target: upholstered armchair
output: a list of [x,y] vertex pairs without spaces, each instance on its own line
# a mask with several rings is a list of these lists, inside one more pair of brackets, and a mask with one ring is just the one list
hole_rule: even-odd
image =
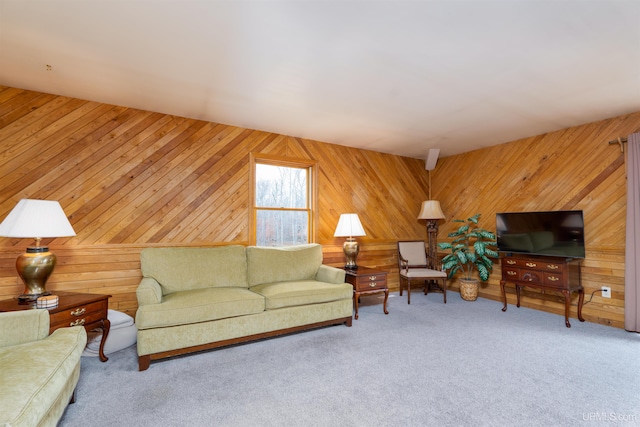
[[18,311],[0,313],[0,425],[16,427],[47,426],[56,426],[69,402],[73,401],[75,388],[78,382],[80,373],[81,355],[86,345],[87,335],[84,327],[80,326],[59,328],[49,335],[50,318],[46,309],[28,309]]
[[430,287],[430,283],[435,283],[442,292],[444,297],[444,303],[446,303],[446,286],[447,276],[446,272],[440,270],[430,269],[429,265],[437,265],[437,262],[429,264],[426,249],[425,242],[421,240],[415,241],[397,241],[398,252],[400,293],[402,297],[404,287],[406,286],[408,297],[408,304],[410,304],[411,290],[412,283],[420,283],[424,288],[424,295],[428,294]]

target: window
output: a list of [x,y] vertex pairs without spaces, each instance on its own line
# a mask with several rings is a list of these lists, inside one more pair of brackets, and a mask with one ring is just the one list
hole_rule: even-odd
[[252,213],[251,217],[252,231],[252,244],[259,246],[281,246],[303,244],[314,241],[315,221],[314,214],[315,190],[315,162],[306,160],[296,160],[273,157],[262,155],[251,155],[251,169],[253,174],[252,185]]

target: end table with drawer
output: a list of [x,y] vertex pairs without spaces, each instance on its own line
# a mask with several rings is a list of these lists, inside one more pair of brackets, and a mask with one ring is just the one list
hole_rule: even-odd
[[[57,329],[64,327],[77,326],[83,326],[88,331],[100,328],[103,332],[99,349],[99,357],[102,362],[106,362],[108,359],[104,353],[104,344],[107,338],[110,328],[110,322],[108,319],[108,300],[112,295],[89,294],[58,291],[52,293],[58,296],[58,304],[56,307],[47,309],[50,316],[50,334]],[[0,312],[16,311],[21,310],[35,309],[35,302],[31,303],[23,303],[14,298],[8,300],[0,301]]]
[[358,320],[358,307],[359,299],[362,294],[370,294],[384,292],[385,296],[383,306],[383,312],[388,315],[387,304],[389,293],[387,282],[387,272],[365,267],[359,267],[356,269],[349,269],[345,268],[346,273],[345,282],[352,284],[354,291],[354,297],[355,319]]

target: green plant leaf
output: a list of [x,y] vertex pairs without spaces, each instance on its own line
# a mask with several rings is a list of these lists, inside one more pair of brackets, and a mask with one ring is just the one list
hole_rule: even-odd
[[470,228],[469,225],[462,225],[457,231],[458,234],[462,234],[466,233],[469,229]]
[[467,255],[468,260],[472,263],[476,263],[477,258],[475,253],[473,252],[468,252]]
[[481,229],[479,229],[478,232],[484,239],[495,240],[496,238],[495,234],[487,230]]
[[489,272],[487,268],[482,264],[478,264],[477,266],[480,279],[483,281],[487,281],[489,277]]
[[490,271],[492,271],[493,267],[493,261],[489,258],[485,256],[484,255],[481,259],[485,267]]
[[486,251],[486,256],[493,258],[498,258],[499,256],[498,252],[494,250],[487,248]]

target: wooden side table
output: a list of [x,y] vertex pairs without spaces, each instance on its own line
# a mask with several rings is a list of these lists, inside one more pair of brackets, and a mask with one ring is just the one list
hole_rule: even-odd
[[[112,295],[87,294],[67,292],[52,292],[59,297],[58,306],[54,308],[47,309],[50,315],[50,334],[57,329],[64,327],[77,326],[84,326],[87,331],[89,331],[99,328],[103,331],[99,349],[99,357],[102,362],[106,362],[108,359],[104,353],[104,344],[107,338],[110,328],[110,322],[108,319],[108,300]],[[34,302],[25,304],[14,298],[8,300],[0,301],[0,312],[16,311],[20,310],[37,309]]]
[[359,267],[355,270],[347,269],[345,267],[346,274],[345,281],[353,285],[354,291],[354,297],[355,319],[358,320],[358,307],[359,299],[361,294],[370,294],[384,292],[385,296],[383,306],[383,310],[385,314],[388,314],[387,303],[389,292],[387,284],[387,272],[365,267]]

